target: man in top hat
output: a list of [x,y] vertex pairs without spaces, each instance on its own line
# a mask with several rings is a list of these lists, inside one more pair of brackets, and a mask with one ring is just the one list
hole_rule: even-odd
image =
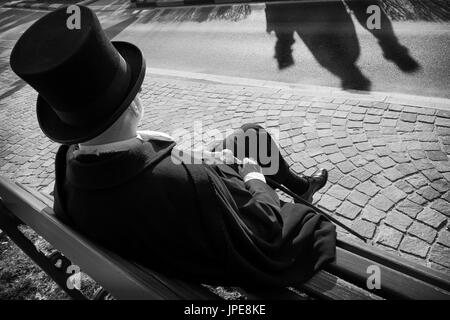
[[[144,110],[138,97],[145,73],[145,62],[141,51],[131,43],[108,40],[95,14],[86,7],[80,6],[81,28],[71,30],[66,27],[67,14],[65,8],[49,13],[33,24],[16,43],[10,59],[12,69],[38,92],[36,111],[40,127],[51,140],[61,143],[55,161],[54,210],[58,218],[97,242],[127,258],[170,276],[212,284],[229,285],[268,285],[283,286],[301,284],[316,271],[335,258],[335,226],[303,204],[281,202],[276,193],[265,181],[268,176],[310,201],[314,193],[326,183],[326,171],[321,170],[311,177],[297,175],[291,171],[268,133],[259,125],[249,124],[230,136],[201,162],[187,160],[192,154],[176,152],[176,143],[165,133],[136,131]],[[250,134],[256,137],[257,149],[266,148],[278,169],[272,172],[247,139],[240,139]],[[216,162],[217,154],[238,160],[241,164]]]

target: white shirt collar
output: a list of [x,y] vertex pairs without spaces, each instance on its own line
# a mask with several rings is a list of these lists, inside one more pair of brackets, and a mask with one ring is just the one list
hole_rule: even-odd
[[136,136],[132,138],[125,140],[105,144],[95,145],[78,145],[78,150],[74,150],[74,156],[77,156],[81,154],[91,154],[98,155],[102,153],[108,153],[124,151],[129,150],[151,139],[156,140],[169,141],[173,141],[172,137],[166,134],[161,132],[153,131],[145,130],[147,131],[138,131]]
[[142,144],[142,141],[139,136],[138,136],[125,140],[105,144],[95,145],[78,145],[78,150],[74,150],[74,155],[77,156],[81,154],[93,154],[98,155],[102,153],[108,153],[124,151],[128,150],[138,145]]

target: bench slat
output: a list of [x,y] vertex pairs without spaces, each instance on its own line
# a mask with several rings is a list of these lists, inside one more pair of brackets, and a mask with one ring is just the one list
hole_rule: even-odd
[[240,288],[236,289],[245,295],[250,299],[259,300],[257,299],[298,300],[309,300],[309,298],[301,295],[294,291],[298,290],[313,298],[332,300],[382,300],[382,298],[368,291],[362,289],[325,271],[319,271],[309,280],[298,288],[272,289],[260,289],[259,287],[257,292]]
[[310,295],[317,298],[329,300],[382,300],[382,298],[374,294],[364,290],[326,271],[321,271],[300,287],[301,290]]
[[439,300],[441,299],[446,300],[450,300],[450,293],[440,288],[388,267],[379,263],[338,247],[337,250],[337,257],[335,262],[326,268],[330,272],[344,279],[361,287],[366,287],[366,282],[369,275],[367,272],[369,266],[376,265],[380,268],[381,284],[381,289],[374,289],[374,292],[385,298],[402,299],[414,299],[419,300],[426,299]]
[[341,237],[343,238],[338,239],[337,246],[355,254],[386,266],[401,272],[402,274],[406,274],[436,286],[447,291],[450,291],[450,275],[438,271],[409,260],[403,258],[382,250],[379,248],[365,244],[361,242],[357,242],[351,239]]

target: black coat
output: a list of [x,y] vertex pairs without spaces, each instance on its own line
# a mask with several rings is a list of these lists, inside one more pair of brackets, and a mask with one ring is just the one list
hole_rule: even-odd
[[183,164],[177,166],[171,159],[171,151],[175,143],[149,140],[138,147],[128,151],[109,154],[73,156],[74,146],[61,146],[56,157],[55,212],[58,217],[97,242],[129,259],[168,275],[204,283],[223,285],[295,285],[304,281],[325,263],[334,260],[336,235],[334,226],[301,204],[284,204],[281,208],[277,193],[266,184],[258,180],[251,180],[245,183],[232,167],[225,165]]

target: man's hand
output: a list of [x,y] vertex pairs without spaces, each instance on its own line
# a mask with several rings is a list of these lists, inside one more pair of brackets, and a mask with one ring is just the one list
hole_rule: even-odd
[[262,181],[265,182],[265,179],[261,168],[255,160],[251,158],[244,158],[242,162],[242,166],[239,167],[239,173],[245,182],[246,182],[252,179],[257,179]]

